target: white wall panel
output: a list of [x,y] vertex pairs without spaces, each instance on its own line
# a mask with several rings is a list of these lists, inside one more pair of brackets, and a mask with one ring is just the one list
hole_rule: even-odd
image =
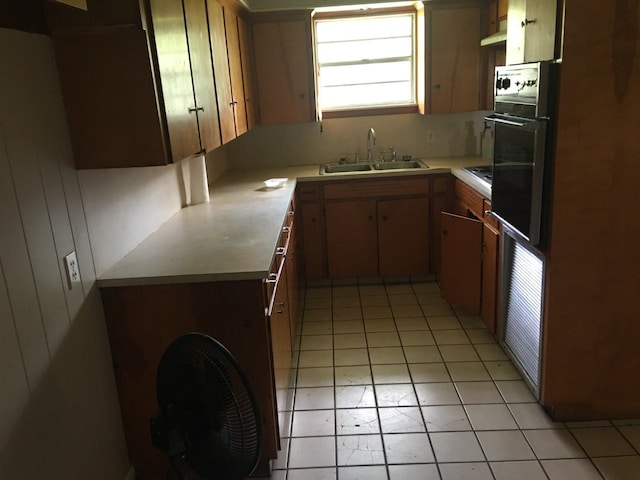
[[2,392],[0,396],[0,440],[0,449],[1,451],[10,433],[20,417],[21,412],[29,398],[29,389],[13,317],[9,303],[4,276],[0,269],[0,377]]
[[12,66],[2,77],[0,88],[8,90],[12,85],[21,85],[20,90],[11,95],[3,95],[0,106],[0,119],[4,133],[5,142],[26,241],[50,354],[53,355],[62,341],[69,327],[69,320],[59,266],[39,164],[41,160],[47,156],[47,145],[43,143],[42,132],[49,128],[50,120],[46,111],[46,103],[43,99],[47,93],[46,82],[41,82],[40,76],[45,69],[38,63],[33,62],[33,57],[22,55],[15,49],[12,55],[8,55],[6,65]]
[[[122,429],[107,333],[99,293],[95,281],[95,270],[77,173],[74,168],[50,38],[0,28],[0,223],[0,386],[0,479],[30,479],[44,478],[112,480],[125,477],[129,468]],[[76,250],[83,280],[82,286],[69,291],[66,286],[62,257],[71,250]]]
[[[31,269],[29,254],[26,245],[3,134],[2,106],[0,102],[0,252],[0,262],[3,268],[8,294],[12,305],[16,328],[28,378],[31,384],[37,384],[49,364],[49,354],[43,326],[38,298]],[[0,90],[7,87],[0,83]],[[0,41],[0,48],[4,45]],[[0,82],[3,78],[0,74]]]

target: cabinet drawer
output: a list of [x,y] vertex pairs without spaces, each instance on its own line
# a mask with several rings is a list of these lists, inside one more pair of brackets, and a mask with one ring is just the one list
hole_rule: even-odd
[[301,203],[311,203],[320,201],[321,195],[321,187],[313,185],[302,185],[298,184],[297,191],[298,197]]
[[455,186],[455,194],[458,200],[463,204],[478,218],[483,218],[484,211],[483,206],[483,197],[470,187],[461,181],[456,179]]
[[368,181],[328,184],[324,186],[324,195],[325,199],[333,199],[356,198],[392,196],[399,195],[411,195],[428,194],[429,190],[429,183],[427,178],[421,178],[417,179],[409,179]]

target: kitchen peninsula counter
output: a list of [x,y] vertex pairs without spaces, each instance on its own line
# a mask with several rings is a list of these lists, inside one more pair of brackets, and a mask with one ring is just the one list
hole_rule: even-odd
[[[487,160],[476,157],[422,158],[428,169],[320,175],[318,165],[228,171],[210,185],[210,202],[183,208],[97,280],[100,288],[236,280],[250,280],[267,278],[284,220],[297,182],[318,181],[333,181],[369,177],[380,178],[386,176],[425,175],[450,172],[489,198],[490,190],[472,175],[461,169],[465,166],[487,164]],[[266,188],[263,182],[270,178],[288,178],[287,184],[280,188]]]

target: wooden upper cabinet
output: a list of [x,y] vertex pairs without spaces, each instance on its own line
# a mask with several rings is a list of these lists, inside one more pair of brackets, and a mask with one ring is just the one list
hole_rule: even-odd
[[224,7],[225,26],[229,67],[231,83],[232,101],[235,116],[236,134],[238,137],[247,131],[247,119],[245,101],[245,95],[243,82],[239,35],[238,28],[238,18],[234,11]]
[[221,145],[221,140],[217,101],[214,82],[214,73],[213,69],[207,18],[207,13],[205,0],[183,0],[184,10],[188,39],[190,61],[198,126],[200,136],[201,148],[207,151],[213,150]]
[[217,0],[207,0],[207,6],[211,49],[213,58],[214,70],[222,143],[225,144],[236,138],[236,132],[231,84],[225,27],[224,9]]
[[47,15],[54,42],[76,166],[80,168],[128,167],[166,164],[177,161],[199,152],[212,150],[222,144],[205,0],[142,0],[136,3],[129,0],[114,0],[110,2],[88,0],[88,12],[80,12],[55,5],[47,5]]
[[482,16],[481,8],[478,4],[446,5],[426,5],[426,31],[428,59],[427,74],[428,113],[449,113],[478,110],[480,106],[481,62],[480,42],[482,30],[481,26]]
[[171,158],[158,104],[148,40],[146,32],[133,28],[107,29],[91,32],[56,34],[53,38],[58,69],[76,168],[100,168],[163,165],[169,162]]
[[265,125],[315,121],[316,116],[312,53],[311,21],[309,11],[283,17],[262,14],[253,21],[253,41],[255,60],[257,89],[259,98],[259,107],[258,111],[259,123]]
[[557,47],[556,31],[557,27],[557,0],[509,0],[507,23],[507,43],[506,60],[507,64],[515,64],[556,59]]
[[255,82],[254,81],[255,75],[253,67],[253,60],[254,56],[253,52],[252,31],[251,27],[240,17],[238,17],[238,29],[240,45],[240,51],[242,72],[242,76],[244,91],[244,99],[247,122],[247,127],[250,131],[255,125],[256,121]]
[[48,0],[48,1],[62,4],[86,11],[88,9],[87,6],[87,0]]
[[159,0],[150,0],[150,5],[153,24],[153,32],[162,89],[171,153],[174,161],[179,161],[201,150],[198,128],[197,114],[191,74],[191,68],[182,2]]

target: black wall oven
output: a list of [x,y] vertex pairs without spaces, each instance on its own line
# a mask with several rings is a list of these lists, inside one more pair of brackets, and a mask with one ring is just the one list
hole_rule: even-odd
[[542,249],[545,239],[548,213],[550,164],[553,152],[553,118],[557,65],[549,62],[534,63],[496,67],[495,84],[495,113],[485,119],[494,122],[494,148],[492,190],[492,211],[500,220],[513,228],[530,244]]

